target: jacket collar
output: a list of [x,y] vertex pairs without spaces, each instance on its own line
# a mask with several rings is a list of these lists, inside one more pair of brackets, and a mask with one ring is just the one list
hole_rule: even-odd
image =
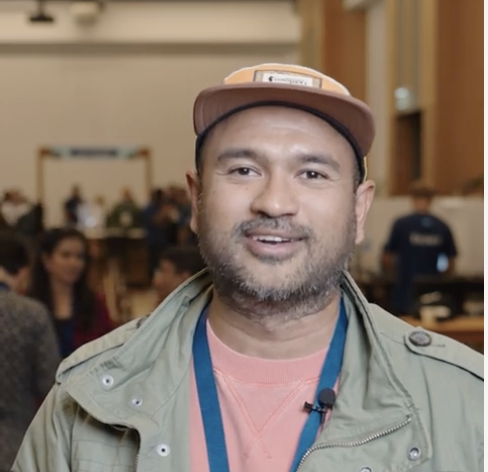
[[[91,416],[104,423],[122,425],[150,434],[159,432],[167,414],[164,407],[178,395],[186,395],[189,402],[189,386],[193,334],[199,315],[209,301],[211,294],[211,280],[206,272],[189,281],[157,308],[129,340],[112,355],[82,373],[71,375],[66,384],[67,391]],[[423,437],[425,452],[427,440],[415,406],[411,397],[395,373],[375,319],[368,304],[349,274],[346,274],[342,286],[349,322],[338,396],[333,415],[325,429],[327,441],[339,441],[349,437],[366,435],[409,418],[415,426],[414,433]],[[131,398],[144,397],[144,402],[137,412],[130,406]]]

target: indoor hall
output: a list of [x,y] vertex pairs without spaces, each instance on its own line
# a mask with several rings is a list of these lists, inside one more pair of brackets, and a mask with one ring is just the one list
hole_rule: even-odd
[[[195,400],[198,386],[189,366],[191,418],[198,418],[196,432],[188,439],[163,409],[147,410],[156,380],[133,380],[150,372],[173,375],[185,354],[192,355],[193,324],[168,366],[160,365],[170,348],[158,340],[180,331],[179,316],[188,321],[199,284],[206,287],[207,302],[197,310],[207,321],[214,367],[226,441],[226,457],[232,471],[296,470],[301,428],[307,418],[321,417],[318,437],[333,438],[325,421],[340,425],[341,378],[328,387],[335,399],[325,408],[319,402],[320,368],[325,366],[343,301],[349,318],[344,365],[348,365],[347,339],[352,339],[351,313],[367,309],[359,326],[371,326],[406,349],[402,355],[444,362],[477,378],[484,341],[483,1],[477,0],[94,0],[62,1],[6,0],[0,2],[0,315],[2,325],[0,375],[8,380],[4,395],[30,407],[13,406],[0,396],[0,471],[214,470],[203,431],[207,426]],[[146,436],[127,417],[125,433],[102,434],[105,423],[91,409],[86,413],[100,444],[88,458],[89,431],[80,426],[79,445],[69,454],[52,449],[53,435],[39,441],[40,423],[28,439],[17,465],[10,468],[30,423],[57,378],[71,365],[75,380],[84,370],[102,379],[101,391],[108,394],[120,379],[112,372],[126,350],[144,365],[126,381],[134,386],[115,400],[160,422],[163,411],[171,433]],[[382,440],[351,449],[351,471],[394,470],[402,460],[419,472],[447,467],[437,456],[449,438],[429,436],[425,444],[408,437],[410,425],[399,432],[403,456],[382,457]],[[301,454],[303,471],[346,466],[336,448],[329,457],[322,451]],[[342,202],[348,158],[354,157],[353,194]],[[310,378],[278,376],[277,372],[309,372],[300,362],[321,358]],[[464,454],[459,455],[458,469],[475,471],[469,436]],[[428,384],[446,367],[422,365]],[[357,417],[373,424],[379,418],[364,405]],[[292,452],[282,455],[271,442],[273,432]],[[459,417],[469,403],[478,404],[476,386],[472,398],[459,400]],[[308,163],[297,170],[283,164],[297,156]],[[306,329],[320,313],[325,321],[305,336]],[[401,383],[408,368],[391,367]],[[89,404],[68,395],[72,405],[82,409]],[[129,349],[138,342],[149,351],[143,355]],[[223,319],[242,330],[227,332]],[[372,428],[356,424],[362,438]],[[289,425],[279,414],[291,408]],[[296,410],[284,401],[297,396]],[[238,409],[225,402],[237,398]],[[63,434],[75,426],[62,424]],[[191,452],[182,453],[185,440]],[[381,353],[395,348],[381,345]],[[448,354],[433,351],[440,345]]]

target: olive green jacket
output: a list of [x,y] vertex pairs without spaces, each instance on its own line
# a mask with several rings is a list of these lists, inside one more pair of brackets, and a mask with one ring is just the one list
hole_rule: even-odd
[[[304,455],[299,472],[405,472],[482,472],[483,465],[483,356],[447,338],[411,327],[376,306],[368,304],[350,277],[346,275],[343,286],[349,323],[338,397],[331,417],[313,447]],[[208,275],[202,274],[186,283],[148,317],[135,321],[80,349],[60,365],[56,384],[29,429],[12,470],[16,472],[190,472],[189,433],[192,422],[189,416],[192,343],[192,337],[197,320],[210,295],[211,285]]]

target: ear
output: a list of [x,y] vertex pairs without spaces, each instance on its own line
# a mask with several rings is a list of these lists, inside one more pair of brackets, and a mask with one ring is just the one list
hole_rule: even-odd
[[364,181],[358,188],[356,194],[355,206],[356,222],[357,229],[355,243],[359,244],[364,240],[366,218],[372,203],[375,191],[375,185],[373,181]]
[[192,231],[196,234],[198,234],[198,202],[201,191],[201,185],[200,178],[195,171],[190,171],[186,173],[186,178],[190,197],[191,205],[191,212],[190,227]]

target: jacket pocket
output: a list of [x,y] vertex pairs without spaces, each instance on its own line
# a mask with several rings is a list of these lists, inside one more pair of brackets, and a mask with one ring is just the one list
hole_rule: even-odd
[[78,461],[74,461],[73,465],[72,472],[134,472],[134,465],[126,465],[108,464],[103,461],[91,460],[80,460]]

